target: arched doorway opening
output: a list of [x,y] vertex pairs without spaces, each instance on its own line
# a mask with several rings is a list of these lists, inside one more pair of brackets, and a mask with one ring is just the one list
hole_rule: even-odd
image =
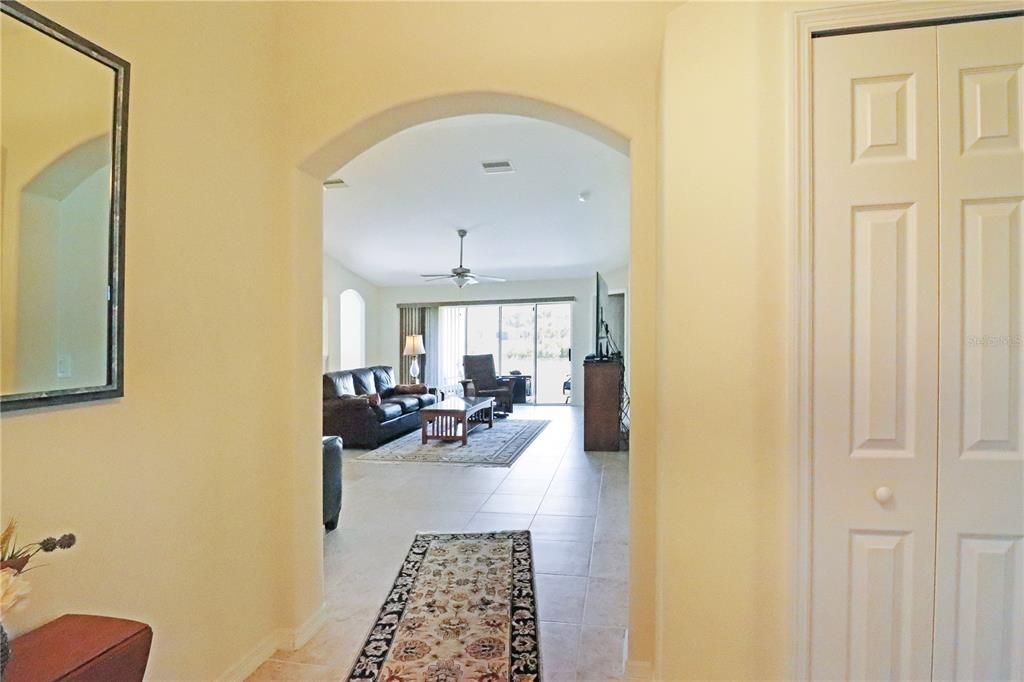
[[[535,118],[565,126],[588,135],[629,157],[629,140],[588,117],[552,104],[520,96],[491,93],[469,93],[442,96],[403,104],[372,116],[329,141],[302,163],[295,177],[295,213],[299,221],[310,225],[323,214],[323,183],[338,169],[378,143],[410,127],[436,120],[469,114],[510,114]],[[569,569],[570,574],[582,571],[583,575],[554,575],[582,586],[581,604],[586,594],[594,539],[600,533],[620,533],[600,537],[621,550],[616,558],[619,564],[613,578],[596,578],[601,581],[628,576],[628,562],[621,559],[629,556],[628,537],[629,528],[628,503],[623,505],[625,518],[612,530],[594,522],[599,502],[596,497],[590,498],[581,497],[575,508],[594,511],[589,522],[567,521],[557,525],[577,527],[569,530],[552,530],[552,537],[541,542],[579,543],[571,548],[580,556],[586,555],[586,567]],[[351,578],[350,586],[372,578],[348,572],[342,560],[341,571],[335,571],[329,560],[327,582],[332,585]],[[308,243],[321,237],[303,230],[294,237],[307,245],[300,250],[308,253]],[[372,557],[363,556],[359,561],[377,566],[376,573],[390,576],[390,571]],[[493,487],[487,491],[459,493],[466,496],[504,494],[514,496],[511,486],[502,494]],[[619,629],[625,631],[630,619],[622,607],[616,615]],[[332,546],[349,542],[341,536],[328,536],[326,543],[329,553]],[[600,493],[603,487],[602,478],[588,478],[588,486]],[[579,469],[574,475],[586,477],[583,461],[575,461],[567,469]],[[378,543],[389,528],[380,528],[374,533],[366,530]],[[610,479],[625,478],[627,473],[624,464],[622,470],[614,472]],[[295,300],[296,307],[313,311],[306,301]],[[535,510],[517,516],[537,516],[540,500]],[[565,519],[588,518],[588,511],[578,518],[567,512]],[[429,510],[422,510],[414,516],[421,521]],[[493,511],[494,515],[509,517],[517,514]],[[361,590],[368,595],[381,591],[376,588]],[[606,555],[599,560],[606,566],[612,558]],[[363,611],[372,611],[371,603],[361,606]],[[581,301],[581,306],[590,307],[591,300]],[[583,625],[576,628],[577,642]],[[620,480],[622,491],[628,486],[624,480]],[[376,360],[371,354],[368,360],[372,365]],[[441,513],[462,513],[453,509]],[[359,611],[350,603],[346,608]],[[342,530],[346,526],[343,513]],[[305,343],[297,340],[300,349]],[[569,533],[557,538],[559,532]],[[421,530],[437,529],[425,526]],[[300,376],[297,381],[306,385]],[[402,495],[411,491],[397,491]]]
[[372,116],[334,137],[305,159],[298,169],[321,183],[335,171],[369,148],[403,130],[426,122],[470,114],[507,114],[539,119],[568,127],[590,136],[628,156],[631,150],[628,138],[599,122],[579,113],[552,103],[528,97],[503,93],[474,92],[442,95],[400,104]]

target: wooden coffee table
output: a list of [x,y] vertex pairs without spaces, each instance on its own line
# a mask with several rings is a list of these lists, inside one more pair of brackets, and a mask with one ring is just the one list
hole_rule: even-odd
[[490,397],[450,397],[440,402],[420,409],[422,444],[427,444],[428,440],[439,440],[447,442],[461,441],[462,446],[467,444],[469,432],[475,427],[485,423],[492,429],[494,422],[494,399]]

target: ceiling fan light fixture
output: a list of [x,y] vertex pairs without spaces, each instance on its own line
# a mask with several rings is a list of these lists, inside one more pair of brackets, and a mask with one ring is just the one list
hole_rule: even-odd
[[466,286],[478,283],[478,277],[482,277],[489,280],[498,281],[506,281],[502,278],[475,274],[468,268],[463,265],[464,239],[468,233],[465,229],[458,229],[457,234],[460,240],[459,249],[459,265],[451,270],[451,275],[429,274],[421,274],[420,276],[426,282],[430,282],[442,279],[448,279],[461,289]]

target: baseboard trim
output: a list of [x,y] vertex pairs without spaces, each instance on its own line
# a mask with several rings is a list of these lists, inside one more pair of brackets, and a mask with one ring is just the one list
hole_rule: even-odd
[[641,681],[648,682],[654,680],[654,672],[652,663],[648,661],[644,661],[628,660],[625,667],[626,678],[629,680]]
[[216,678],[217,682],[243,682],[278,650],[295,650],[300,648],[313,638],[327,620],[327,611],[326,604],[322,604],[320,608],[306,621],[295,629],[281,628],[271,631],[247,654]]
[[277,650],[280,639],[279,630],[274,630],[266,635],[252,650],[215,679],[219,682],[243,682]]
[[325,602],[320,607],[306,622],[293,630],[282,630],[281,647],[290,650],[296,650],[300,648],[310,641],[324,625],[327,620],[327,606]]

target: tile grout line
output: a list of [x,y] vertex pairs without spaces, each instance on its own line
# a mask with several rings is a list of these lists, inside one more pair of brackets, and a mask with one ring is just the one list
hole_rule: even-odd
[[[564,673],[567,679],[579,681],[593,679],[589,673],[580,673],[581,665],[588,661],[583,646],[583,632],[588,628],[600,634],[591,644],[602,650],[601,642],[607,639],[628,631],[628,627],[587,626],[585,622],[588,609],[593,607],[591,584],[593,580],[594,559],[598,542],[597,529],[599,518],[618,518],[618,507],[603,514],[601,506],[620,497],[619,470],[613,469],[603,453],[590,454],[581,448],[582,419],[576,419],[577,412],[560,412],[557,418],[554,412],[531,406],[522,413],[524,418],[551,418],[554,428],[550,439],[543,445],[533,442],[523,454],[517,471],[517,464],[504,468],[501,474],[476,474],[454,477],[458,480],[446,481],[440,467],[417,469],[404,478],[403,485],[415,485],[422,475],[441,485],[449,484],[453,487],[466,486],[465,495],[477,495],[476,488],[480,489],[480,504],[461,505],[461,499],[452,506],[475,507],[471,510],[436,509],[410,510],[402,517],[405,524],[410,513],[429,513],[443,526],[449,522],[442,519],[458,522],[457,513],[466,515],[461,527],[465,533],[474,519],[491,514],[519,517],[517,523],[509,525],[516,527],[523,522],[530,530],[542,514],[543,505],[551,498],[576,497],[582,493],[582,499],[593,500],[593,509],[586,505],[553,505],[560,511],[569,510],[577,513],[556,513],[548,516],[567,522],[553,524],[554,533],[548,540],[576,541],[585,518],[590,523],[589,554],[574,551],[577,558],[570,563],[579,564],[584,556],[588,556],[587,567],[582,576],[575,576],[559,573],[543,574],[563,578],[580,578],[584,581],[582,598],[583,608],[579,617],[547,619],[543,621],[567,628],[571,625],[574,630],[575,653],[573,657],[566,656],[563,663],[574,667]],[[510,512],[486,512],[480,511],[496,497],[503,486],[516,479],[525,481],[533,479],[534,483],[545,482],[545,486],[538,495],[540,501],[531,513],[517,514]],[[370,494],[389,485],[381,470],[367,468],[366,472],[357,466],[346,470],[355,472],[358,478],[345,480],[365,489]],[[304,666],[291,670],[300,671],[329,664],[318,660],[321,654],[313,652],[317,660],[299,662],[277,658],[282,664]],[[348,531],[361,532],[372,525],[369,519],[352,518],[355,523]],[[556,495],[553,488],[554,480],[562,474],[567,478],[561,485],[569,494]],[[614,571],[608,576],[617,579],[621,577],[615,562],[607,565]],[[606,488],[611,474],[615,474],[613,489]],[[579,548],[587,553],[587,544]],[[581,509],[591,513],[578,514]],[[567,413],[569,419],[561,419]],[[469,467],[477,471],[481,467]],[[420,504],[414,500],[411,506]],[[333,600],[345,597],[338,595]],[[435,518],[433,511],[439,512]]]
[[[528,531],[534,520],[539,513],[539,509],[545,498],[553,480],[554,476],[562,462],[571,443],[571,437],[570,441],[563,447],[554,471],[550,475],[547,486],[541,495],[541,499],[536,510],[532,514],[527,529]],[[483,508],[495,495],[500,494],[496,491],[507,481],[508,481],[514,467],[513,464],[494,490],[490,494],[480,507]],[[529,444],[526,451],[517,459],[517,462],[530,453],[530,449],[536,445],[535,442]],[[482,513],[478,509],[474,514]],[[467,522],[466,527],[473,520]],[[531,414],[534,411],[530,410]]]
[[581,620],[578,645],[575,666],[577,678],[579,677],[580,661],[583,653],[582,648],[583,635],[586,619],[588,602],[590,601],[590,590],[591,584],[590,573],[592,569],[594,550],[596,542],[597,522],[597,518],[600,511],[600,504],[604,489],[605,463],[602,456],[601,465],[601,474],[598,486],[598,494],[594,518],[595,522],[594,534],[591,539],[591,549],[590,560],[588,564],[586,591],[585,590],[583,614]]

